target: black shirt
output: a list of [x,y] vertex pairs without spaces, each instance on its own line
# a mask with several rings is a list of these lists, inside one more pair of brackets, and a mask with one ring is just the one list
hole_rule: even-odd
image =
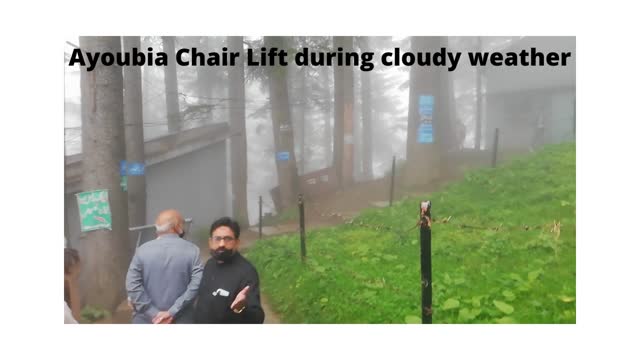
[[[213,258],[209,259],[205,265],[199,289],[195,315],[195,322],[212,324],[221,323],[256,323],[260,324],[264,322],[264,312],[260,304],[259,281],[258,274],[253,265],[240,254],[236,252],[230,259],[223,263],[219,263]],[[246,308],[239,314],[233,312],[231,305],[240,291],[247,285],[250,286],[247,296]]]

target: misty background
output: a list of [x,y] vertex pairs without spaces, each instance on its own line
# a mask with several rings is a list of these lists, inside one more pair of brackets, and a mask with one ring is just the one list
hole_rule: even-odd
[[[390,67],[379,65],[379,55],[396,47],[410,51],[410,37],[370,37],[368,43],[369,50],[374,52],[375,69],[371,72],[372,156],[372,179],[382,178],[390,169],[393,154],[401,161],[406,158],[407,125],[410,74],[408,66]],[[299,67],[291,62],[287,68],[290,111],[295,134],[295,155],[299,175],[326,168],[332,164],[333,129],[327,132],[326,126],[333,127],[334,80],[332,66],[312,67]],[[262,67],[245,67],[245,93],[247,164],[247,197],[249,222],[254,225],[257,221],[257,208],[258,196],[263,196],[265,212],[276,212],[269,191],[278,185],[273,132],[269,101],[268,79]],[[229,67],[176,66],[179,109],[183,115],[181,129],[193,129],[207,124],[228,122],[231,105],[228,93]],[[455,104],[455,110],[451,119],[455,124],[459,138],[459,147],[472,149],[475,145],[478,100],[477,85],[477,69],[470,66],[464,55],[469,51],[500,51],[519,41],[522,37],[456,37],[449,37],[447,50],[463,52],[463,57],[457,69],[450,74]],[[169,134],[164,67],[142,66],[142,99],[144,139],[148,141]],[[65,46],[65,156],[82,153],[82,131],[80,73],[80,66],[67,66],[69,57],[75,45],[79,43],[78,38],[70,38]],[[370,180],[362,167],[362,98],[358,95],[354,99],[353,127],[354,157],[353,177],[355,181]],[[175,37],[175,49],[196,47],[200,52],[219,51],[227,45],[227,37]],[[331,37],[287,37],[288,49],[298,49],[305,45],[312,50],[330,48],[332,41]],[[164,51],[162,36],[143,36],[141,40],[141,49],[153,48],[154,52]],[[227,161],[227,194],[225,208],[231,208],[231,162]],[[263,38],[246,36],[243,48],[264,46]],[[362,72],[354,67],[354,94],[360,94],[362,85]],[[479,101],[484,102],[486,89],[482,82]],[[304,115],[304,136],[299,120]],[[486,117],[486,103],[479,121]],[[481,141],[480,148],[485,149],[487,141]],[[355,51],[361,44],[356,37]]]

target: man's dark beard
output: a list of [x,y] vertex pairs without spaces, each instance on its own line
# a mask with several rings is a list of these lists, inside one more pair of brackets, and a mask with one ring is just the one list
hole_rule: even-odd
[[212,257],[217,260],[220,261],[224,262],[229,260],[233,255],[235,251],[226,248],[222,248],[222,249],[211,250],[210,252]]

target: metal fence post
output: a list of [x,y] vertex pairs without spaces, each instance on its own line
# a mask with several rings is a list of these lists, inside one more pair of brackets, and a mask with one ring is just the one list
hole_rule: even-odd
[[492,162],[492,167],[494,167],[495,169],[497,162],[497,156],[499,140],[499,129],[497,128],[496,127],[495,131],[493,147]]
[[306,260],[306,240],[304,210],[304,202],[302,194],[299,194],[298,197],[299,214],[300,228],[300,234],[301,254],[301,258],[303,262]]
[[431,201],[427,200],[420,203],[420,253],[421,275],[422,301],[421,311],[423,324],[432,324],[432,274],[431,251]]

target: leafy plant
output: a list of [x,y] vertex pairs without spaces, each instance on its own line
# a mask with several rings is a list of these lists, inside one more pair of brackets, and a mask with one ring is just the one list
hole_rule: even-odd
[[96,306],[88,305],[83,308],[81,312],[81,321],[92,323],[98,321],[110,316],[110,312],[103,308]]

